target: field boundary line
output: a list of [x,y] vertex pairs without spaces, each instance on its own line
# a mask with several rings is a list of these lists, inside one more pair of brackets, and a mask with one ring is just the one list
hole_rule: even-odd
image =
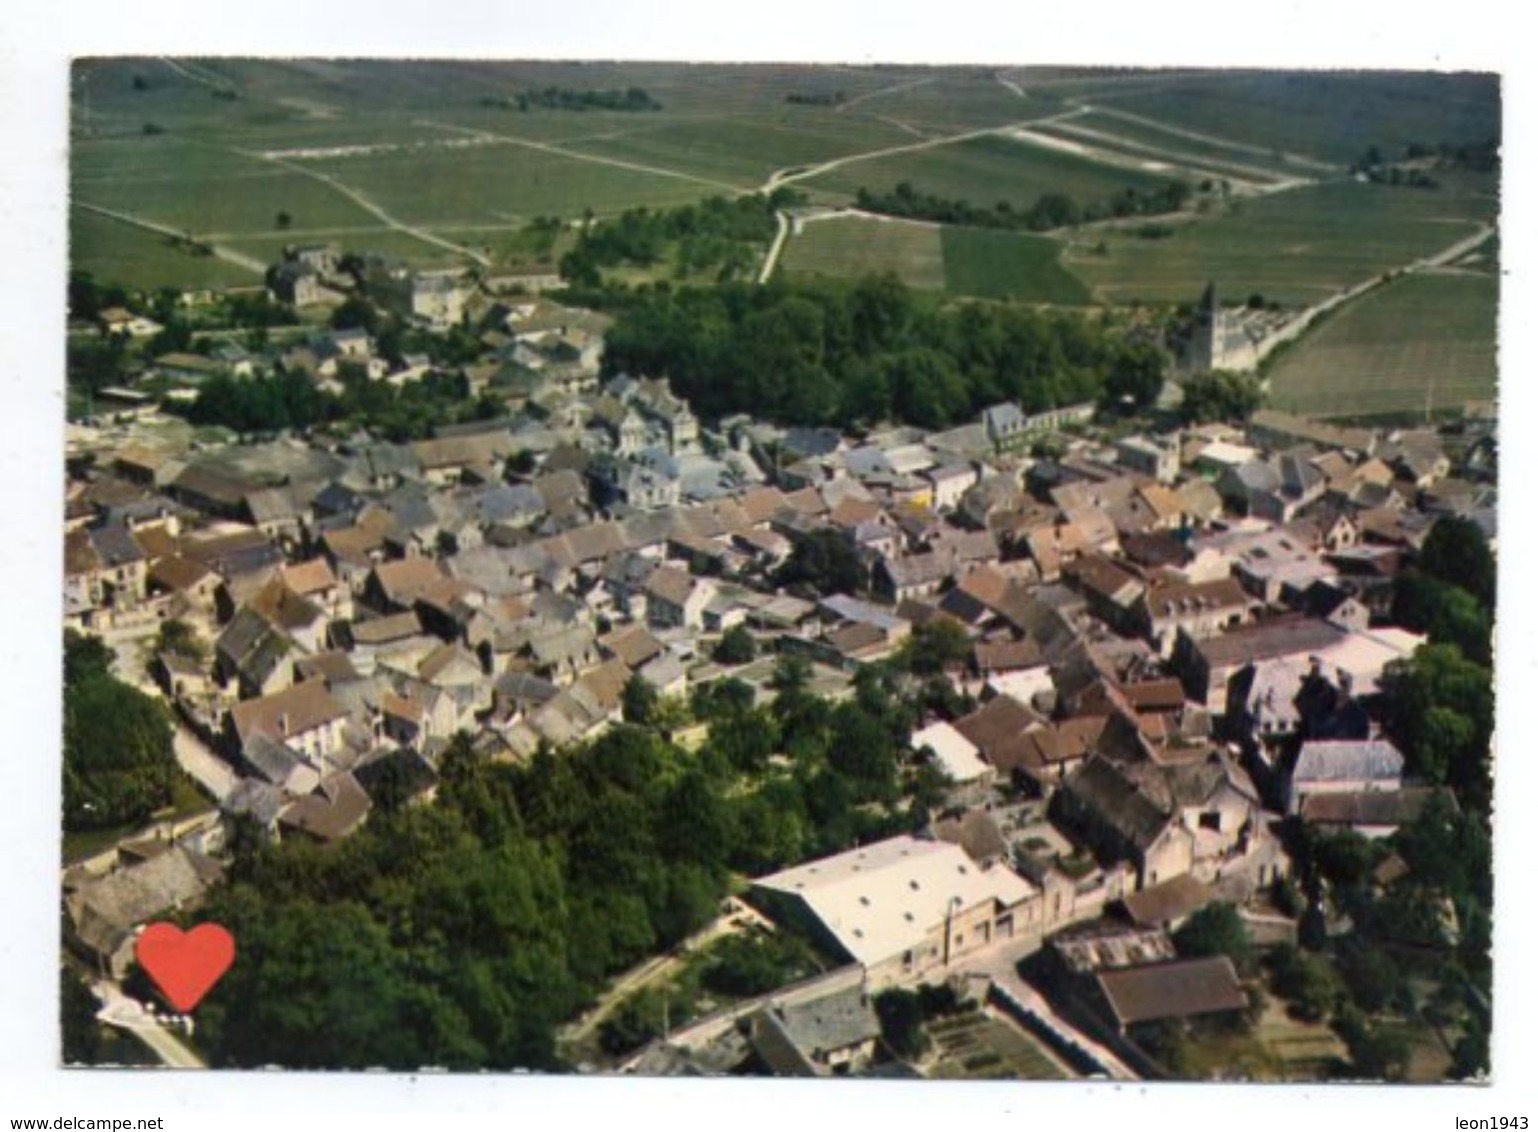
[[267,265],[252,257],[204,239],[200,240],[186,232],[158,222],[83,201],[77,197],[70,202],[73,206],[156,234],[168,236],[178,240],[191,240],[202,243],[218,258],[264,277]]
[[1279,154],[1283,160],[1306,166],[1321,172],[1338,173],[1339,167],[1290,152],[1234,141],[1230,139],[1177,126],[1142,115],[1090,102],[1083,102],[1082,106],[1088,110],[1120,118],[1174,135],[1243,152],[1247,152],[1269,157]]
[[230,147],[233,152],[249,158],[270,163],[318,181],[344,196],[392,229],[427,243],[446,249],[470,259],[484,267],[491,267],[491,262],[488,257],[399,220],[359,192],[351,188],[332,176],[283,159],[258,152]]
[[758,191],[768,193],[782,185],[817,177],[849,164],[949,145],[988,136],[1005,135],[1034,126],[1071,119],[1088,112],[1086,108],[1075,108],[1038,119],[1028,119],[941,136],[918,142],[841,156],[815,165],[803,167],[794,166],[775,171]]
[[757,190],[739,185],[656,166],[651,166],[570,149],[558,144],[537,141],[506,134],[423,119],[415,124],[495,140],[577,160],[612,166],[633,171],[674,178],[730,191],[736,194],[746,195]]

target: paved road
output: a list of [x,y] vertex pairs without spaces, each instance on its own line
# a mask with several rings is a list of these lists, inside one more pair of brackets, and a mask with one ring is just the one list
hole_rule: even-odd
[[182,721],[178,720],[173,737],[173,748],[178,762],[182,769],[197,781],[221,803],[235,787],[240,779],[228,763],[213,752]]
[[123,994],[116,982],[101,980],[92,985],[92,990],[103,1006],[96,1016],[103,1022],[124,1029],[133,1034],[158,1056],[164,1066],[183,1069],[207,1069],[206,1063],[173,1031],[167,1029],[146,1010],[141,1002]]

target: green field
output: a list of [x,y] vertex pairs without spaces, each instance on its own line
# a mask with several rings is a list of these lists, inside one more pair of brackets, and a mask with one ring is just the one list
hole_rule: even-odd
[[1089,125],[1083,118],[1059,124],[1049,124],[1034,128],[1035,132],[1070,143],[1144,164],[1148,171],[1171,177],[1182,177],[1192,181],[1229,179],[1256,184],[1268,184],[1284,179],[1282,174],[1258,161],[1253,164],[1242,163],[1236,155],[1220,157],[1196,153],[1177,138],[1155,139],[1134,139],[1100,125],[1092,127],[1094,133],[1084,133],[1075,127]]
[[1357,160],[1369,146],[1376,145],[1386,153],[1400,153],[1407,143],[1471,143],[1499,137],[1501,128],[1497,77],[1492,75],[1464,74],[1343,73],[1269,74],[1235,71],[1142,86],[1088,85],[1079,91],[1091,101],[1147,116],[1187,129],[1274,150],[1292,152],[1343,165]]
[[[490,253],[498,263],[527,263],[517,228],[538,215],[610,215],[634,206],[663,207],[761,186],[776,170],[805,170],[840,158],[859,158],[792,184],[816,203],[847,204],[861,186],[883,194],[905,180],[924,192],[988,207],[1004,200],[1024,210],[1046,192],[1062,192],[1085,206],[1165,183],[1171,175],[1136,166],[1157,156],[1221,174],[1226,162],[1318,177],[1328,172],[1280,159],[1283,148],[1340,164],[1371,144],[1480,140],[1499,128],[1499,91],[1488,75],[1295,74],[886,66],[356,60],[152,59],[86,60],[73,68],[71,186],[77,200],[161,224],[268,260],[294,239],[325,239],[430,265],[453,255],[392,226],[347,193],[355,192],[399,222]],[[889,267],[924,289],[1079,303],[1084,294],[1063,277],[1064,266],[1103,303],[1188,301],[1212,277],[1229,293],[1255,291],[1286,303],[1308,303],[1441,247],[1494,210],[1494,184],[1438,173],[1452,187],[1433,193],[1329,183],[1242,203],[1238,212],[1214,212],[1165,240],[1141,240],[1128,228],[1103,227],[1072,234],[1061,267],[1025,238],[886,229],[840,221],[792,241],[784,269],[846,277]],[[205,259],[183,274],[180,254],[120,225],[81,222],[75,209],[74,252],[80,264],[148,286],[215,279],[235,269]],[[642,87],[664,107],[656,112],[515,110],[505,100],[548,85],[581,91]],[[881,151],[1063,113],[1087,103],[1096,108],[1045,130],[1119,154],[1113,162],[991,134],[894,154]],[[1105,132],[1111,141],[1075,138],[1073,124]],[[826,96],[826,105],[786,101]]]
[[851,215],[809,222],[787,243],[778,270],[790,275],[854,279],[873,273],[892,272],[913,288],[984,298],[1015,298],[1023,301],[1075,305],[1090,301],[1088,289],[1058,262],[1061,245],[1053,239],[1010,231],[952,227],[877,218],[869,215]]
[[854,216],[805,223],[800,234],[791,237],[782,255],[778,270],[789,275],[821,275],[834,278],[851,279],[872,273],[892,272],[911,287],[938,291],[946,288],[946,268],[939,226]]
[[842,156],[910,143],[915,139],[896,127],[876,120],[828,111],[791,107],[770,117],[706,120],[657,125],[614,136],[572,143],[571,148],[588,153],[681,171],[701,177],[724,180],[746,190],[758,187],[776,170],[811,165]]
[[622,168],[505,144],[459,149],[428,149],[405,160],[391,154],[308,164],[344,182],[399,219],[410,224],[493,223],[532,219],[541,215],[580,216],[585,208],[600,214],[640,205],[659,206],[691,202],[721,190],[697,181]]
[[1103,201],[1125,188],[1148,189],[1164,184],[1169,178],[1118,167],[1002,136],[985,136],[947,145],[847,164],[798,184],[853,195],[861,186],[884,194],[901,182],[910,182],[919,192],[968,201],[985,208],[1005,199],[1019,209],[1029,208],[1045,192],[1062,192],[1082,204]]
[[886,90],[847,107],[846,113],[882,117],[898,121],[922,132],[952,132],[1012,124],[1057,109],[1056,100],[1047,98],[1022,98],[998,81],[992,70],[967,69],[957,72],[920,74],[906,80],[896,77]]
[[169,239],[113,219],[76,209],[71,209],[70,269],[90,273],[95,279],[132,288],[152,289],[173,282],[179,287],[190,288],[260,285],[260,277],[220,258],[194,255],[173,245]]
[[1346,305],[1281,355],[1270,372],[1270,404],[1290,411],[1319,416],[1371,415],[1432,409],[1461,407],[1466,401],[1491,399],[1496,389],[1496,321],[1499,283],[1495,275],[1457,270],[1435,270],[1406,275]]
[[1231,295],[1256,292],[1284,304],[1309,305],[1381,273],[1445,248],[1475,230],[1476,222],[1490,218],[1494,204],[1488,180],[1448,178],[1438,191],[1398,188],[1346,181],[1321,184],[1235,203],[1224,212],[1183,226],[1169,239],[1140,239],[1133,228],[1099,228],[1080,232],[1063,262],[1089,284],[1102,302],[1191,302],[1210,279]]
[[1112,111],[1114,106],[1106,110],[1097,110],[1071,120],[1071,124],[1085,127],[1155,149],[1183,155],[1193,161],[1232,164],[1282,176],[1316,176],[1322,171],[1308,164],[1286,159],[1264,149],[1239,143],[1227,145],[1212,139],[1194,137],[1186,133],[1176,133],[1143,120],[1136,120]]
[[1073,305],[1090,301],[1089,290],[1060,264],[1061,244],[1049,238],[1011,232],[984,229],[947,227],[940,233],[946,289],[953,294]]

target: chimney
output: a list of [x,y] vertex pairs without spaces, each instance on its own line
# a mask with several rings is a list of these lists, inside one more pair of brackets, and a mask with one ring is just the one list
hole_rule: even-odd
[[278,716],[278,726],[280,734],[286,738],[289,733],[289,716],[285,711]]

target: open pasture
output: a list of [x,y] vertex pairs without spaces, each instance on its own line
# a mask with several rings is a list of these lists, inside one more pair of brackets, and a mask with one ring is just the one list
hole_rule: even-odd
[[1499,280],[1494,275],[1451,269],[1437,269],[1405,275],[1344,306],[1282,354],[1269,372],[1270,403],[1285,410],[1320,416],[1375,415],[1461,407],[1466,401],[1492,398],[1496,385],[1496,325]]

